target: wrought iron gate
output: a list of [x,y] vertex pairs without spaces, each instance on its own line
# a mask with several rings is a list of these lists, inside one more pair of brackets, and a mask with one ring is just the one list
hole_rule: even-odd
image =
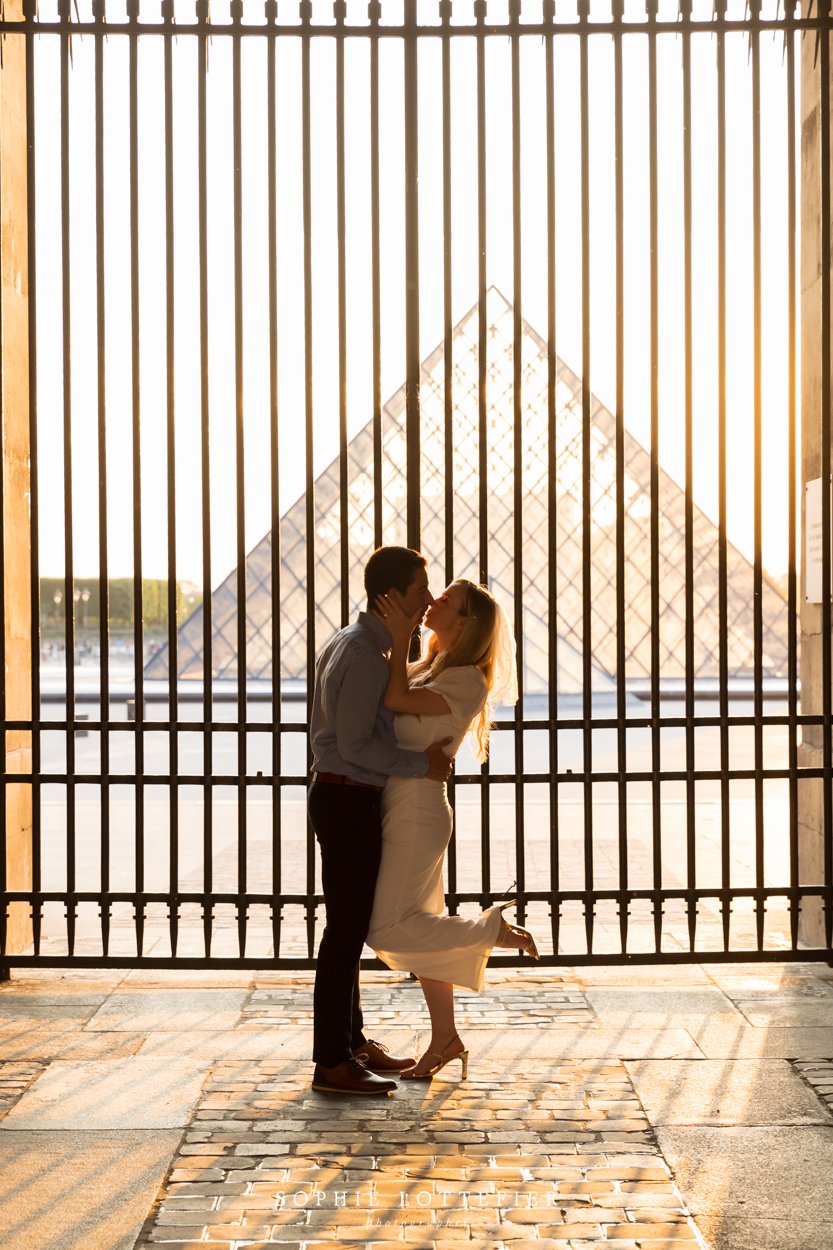
[[[821,481],[830,479],[829,2],[804,17],[750,0],[747,11],[679,7],[537,3],[329,4],[196,0],[195,19],[172,2],[45,6],[23,0],[23,17],[0,20],[5,49],[25,45],[28,205],[31,675],[28,708],[1,690],[5,731],[31,735],[31,773],[3,773],[4,794],[31,794],[31,880],[15,882],[4,841],[0,940],[4,965],[312,967],[321,919],[315,849],[304,814],[307,708],[317,647],[360,606],[362,561],[383,541],[424,547],[438,573],[489,580],[513,619],[523,688],[517,708],[501,710],[488,766],[459,765],[452,789],[458,823],[449,858],[449,907],[466,912],[504,896],[514,876],[521,914],[543,932],[547,964],[829,958],[833,942],[833,806],[829,499],[822,499],[821,697],[799,691],[797,419],[797,58],[820,81]],[[114,508],[131,517],[132,670],[121,678],[113,609]],[[744,282],[749,316],[749,437],[744,464],[732,440],[738,293]],[[351,288],[365,291],[367,423],[350,426]],[[57,482],[64,526],[60,581],[48,596],[41,556]],[[148,650],[150,534],[166,558],[159,644]],[[712,507],[697,505],[699,415],[708,408],[714,463]],[[767,513],[779,507],[786,539],[782,585],[766,572]],[[94,518],[98,556],[94,579],[79,578],[76,531],[82,514]],[[767,415],[768,355],[781,353],[785,403],[777,434]],[[333,394],[320,402],[320,305],[331,312]],[[783,272],[783,335],[769,340],[767,267]],[[821,854],[801,854],[802,803],[822,813]],[[200,547],[193,610],[182,612],[182,550]],[[749,478],[748,554],[735,543],[732,502]],[[32,945],[21,954],[6,945],[10,915],[31,915]],[[677,412],[662,392],[663,353],[679,355]],[[632,432],[631,374],[644,372],[644,434]],[[733,270],[738,202],[749,248],[747,276]],[[770,439],[784,447],[777,503],[766,456]],[[456,255],[469,254],[472,299],[455,287]],[[801,763],[801,735],[820,739],[822,766]],[[799,944],[801,914],[815,921],[824,939]],[[509,227],[496,241],[490,221],[500,195]],[[707,360],[715,363],[707,407],[697,389]],[[78,489],[85,448],[97,490]],[[767,197],[775,162],[782,199],[776,213]],[[316,277],[317,245],[332,267],[327,283]],[[680,485],[662,463],[666,446],[678,458]],[[784,67],[771,97],[773,40]],[[458,197],[472,207],[468,230],[454,213]],[[283,368],[302,379],[295,393],[282,391]],[[598,369],[611,396],[608,407],[593,392]],[[400,357],[402,387],[382,402]],[[48,196],[50,158],[60,163],[54,198]],[[491,267],[505,248],[507,287]],[[259,489],[265,521],[246,513]],[[183,375],[196,394],[191,426]],[[594,93],[611,102],[602,123]]]

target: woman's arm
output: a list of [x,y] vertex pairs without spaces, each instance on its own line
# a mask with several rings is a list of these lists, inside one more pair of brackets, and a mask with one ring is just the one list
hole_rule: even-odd
[[407,655],[409,642],[394,637],[389,664],[390,675],[384,698],[384,706],[393,712],[421,715],[439,715],[449,712],[449,706],[443,696],[434,691],[417,687],[412,689],[408,686],[407,665]]
[[419,715],[441,715],[450,711],[449,706],[443,696],[436,692],[426,689],[409,687],[407,668],[407,659],[411,636],[418,620],[407,615],[397,603],[389,599],[381,599],[374,607],[374,612],[383,622],[391,634],[392,644],[389,665],[389,679],[383,702],[385,707],[395,712]]

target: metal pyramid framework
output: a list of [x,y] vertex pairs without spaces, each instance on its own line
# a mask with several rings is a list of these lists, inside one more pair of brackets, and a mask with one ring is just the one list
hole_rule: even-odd
[[[583,622],[581,381],[560,359],[557,365],[557,446],[554,460],[557,548],[548,551],[547,344],[526,322],[522,326],[522,439],[521,580],[524,603],[523,687],[529,694],[548,691],[549,561],[557,563],[556,642],[559,693],[576,693],[582,688]],[[487,304],[487,566],[491,588],[513,619],[515,528],[512,306],[493,287]],[[588,590],[592,607],[590,646],[594,690],[612,689],[616,678],[616,425],[614,415],[592,397],[590,421],[591,568]],[[476,305],[455,328],[453,340],[453,574],[480,580],[480,528],[478,373],[478,310]],[[651,661],[650,456],[644,447],[624,433],[625,679],[628,684],[649,678]],[[424,361],[421,371],[422,543],[434,587],[442,580],[445,557],[446,454],[443,344]],[[659,470],[659,522],[660,674],[663,681],[685,676],[685,495],[676,482]],[[303,494],[281,518],[281,633],[280,678],[305,680],[307,656],[307,561],[306,500]],[[315,643],[319,646],[341,625],[339,460],[335,460],[315,482]],[[695,505],[693,510],[695,677],[719,676],[718,529]],[[362,570],[373,549],[373,434],[371,422],[347,445],[350,614],[364,607]],[[406,491],[405,386],[383,408],[381,428],[383,543],[406,543]],[[271,532],[247,556],[247,677],[272,680],[271,625]],[[751,674],[754,662],[752,565],[732,545],[728,545],[726,643],[730,676]],[[237,575],[234,569],[212,595],[212,669],[215,678],[237,678]],[[763,675],[787,674],[787,603],[777,587],[763,575]],[[202,606],[179,629],[179,677],[203,678]],[[166,647],[146,665],[148,678],[169,677]]]

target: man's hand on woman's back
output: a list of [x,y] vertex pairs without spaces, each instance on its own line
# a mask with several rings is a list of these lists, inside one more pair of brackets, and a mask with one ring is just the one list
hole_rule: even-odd
[[427,779],[440,782],[446,782],[450,776],[453,764],[453,756],[447,755],[444,748],[452,741],[451,736],[430,745],[425,752],[429,762],[428,769],[425,775]]

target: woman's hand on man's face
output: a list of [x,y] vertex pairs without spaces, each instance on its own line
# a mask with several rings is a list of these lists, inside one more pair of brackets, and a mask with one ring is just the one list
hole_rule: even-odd
[[407,614],[398,600],[395,596],[382,595],[377,598],[372,609],[374,615],[382,621],[394,639],[400,639],[408,640],[422,617],[422,611],[418,610],[412,614]]

